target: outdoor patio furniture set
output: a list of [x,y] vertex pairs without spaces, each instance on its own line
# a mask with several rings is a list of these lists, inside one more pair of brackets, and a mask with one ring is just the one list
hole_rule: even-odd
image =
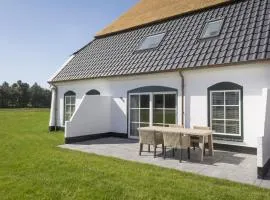
[[165,160],[166,156],[166,152],[167,148],[171,148],[173,156],[175,155],[175,150],[180,150],[180,156],[179,161],[182,162],[182,149],[187,149],[188,159],[190,159],[190,149],[192,146],[195,151],[195,147],[199,147],[201,151],[201,162],[205,154],[205,147],[208,147],[209,155],[213,156],[214,152],[213,151],[213,135],[212,137],[213,132],[210,127],[196,126],[192,128],[184,128],[182,125],[171,124],[167,127],[152,126],[150,127],[142,127],[138,128],[139,134],[139,142],[140,146],[139,151],[140,156],[143,150],[143,145],[148,145],[148,150],[150,153],[150,145],[153,145],[154,149],[154,157],[156,157],[156,153],[157,145],[162,145],[162,154]]

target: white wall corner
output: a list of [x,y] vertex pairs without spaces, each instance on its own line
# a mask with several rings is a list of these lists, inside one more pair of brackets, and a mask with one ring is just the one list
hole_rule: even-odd
[[257,137],[257,167],[263,167],[264,163],[263,162],[263,136],[259,136],[261,137]]
[[270,93],[268,88],[263,88],[262,90],[262,94],[263,102],[262,100],[263,112],[263,120],[262,118],[264,130],[263,131],[263,135],[258,137],[257,140],[257,166],[259,167],[263,167],[267,162],[270,158],[270,114]]
[[56,107],[55,107],[57,99],[56,98],[56,91],[55,87],[51,87],[52,94],[51,97],[51,102],[50,115],[49,126],[57,126],[55,122],[56,122],[56,112],[55,114],[56,110]]

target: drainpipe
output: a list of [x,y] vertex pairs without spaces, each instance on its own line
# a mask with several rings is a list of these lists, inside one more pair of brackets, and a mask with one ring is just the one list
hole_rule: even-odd
[[184,91],[185,87],[184,88],[185,84],[185,81],[182,71],[179,71],[179,74],[181,78],[181,124],[184,128],[185,127],[184,124],[184,114],[185,116],[184,111],[184,103],[185,89]]
[[50,119],[49,126],[49,131],[57,131],[57,87],[53,84],[51,83],[52,98],[51,105]]

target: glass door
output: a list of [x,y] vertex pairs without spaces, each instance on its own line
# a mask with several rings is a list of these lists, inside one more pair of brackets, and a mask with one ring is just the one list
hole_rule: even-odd
[[140,127],[145,127],[150,125],[150,94],[133,94],[131,95],[130,95],[129,121],[129,137],[133,138],[131,137],[137,138],[139,134],[137,128]]
[[129,99],[129,113],[128,130],[130,138],[138,138],[139,134],[137,128],[142,127],[153,126],[151,125],[158,126],[168,126],[168,124],[175,124],[177,121],[177,106],[176,102],[177,98],[176,93],[169,92],[165,93],[157,93],[152,93],[130,94]]
[[176,94],[155,94],[154,92],[153,97],[153,125],[156,126],[168,126],[168,124],[175,124],[176,122]]

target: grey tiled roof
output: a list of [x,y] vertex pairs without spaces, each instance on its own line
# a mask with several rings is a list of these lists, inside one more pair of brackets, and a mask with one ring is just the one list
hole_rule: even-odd
[[[183,68],[191,68],[238,62],[266,59],[270,59],[270,0],[245,0],[190,14],[181,16],[170,20],[161,22],[136,29],[101,38],[97,38],[74,54],[74,58],[52,79],[52,82],[71,80],[103,77],[167,71],[177,70]],[[217,37],[209,40],[198,40],[201,31],[205,23],[216,18],[223,18],[224,22],[221,34]],[[142,39],[151,34],[163,32],[167,33],[158,48],[150,50],[140,51],[136,51],[136,49]]]

